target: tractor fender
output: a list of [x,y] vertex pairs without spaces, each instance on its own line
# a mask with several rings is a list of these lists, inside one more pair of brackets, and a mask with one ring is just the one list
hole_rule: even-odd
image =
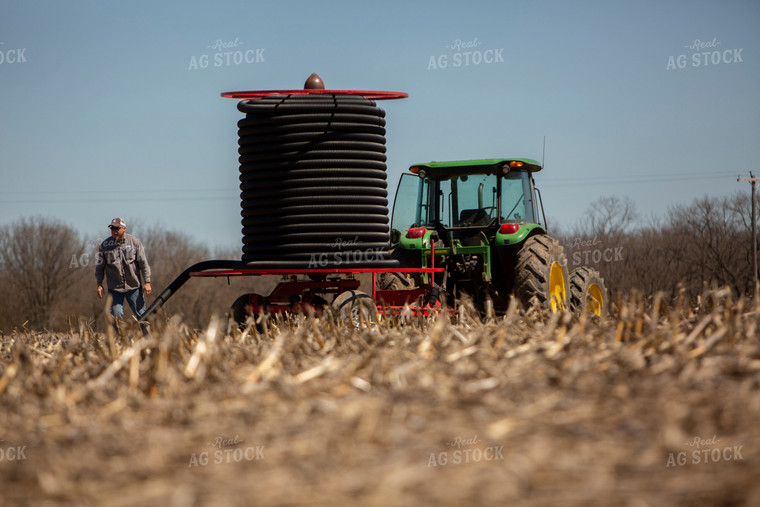
[[495,237],[495,246],[508,246],[520,244],[525,241],[528,237],[540,234],[546,234],[546,231],[540,224],[531,223],[527,224],[518,224],[519,228],[516,232],[509,234],[502,233],[498,230]]
[[434,231],[430,229],[425,232],[423,236],[418,238],[408,238],[405,232],[400,237],[399,243],[400,247],[404,249],[411,250],[420,250],[430,248],[431,244],[431,236]]

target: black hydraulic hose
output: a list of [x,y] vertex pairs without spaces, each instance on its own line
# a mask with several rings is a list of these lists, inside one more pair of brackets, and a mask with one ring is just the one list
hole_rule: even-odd
[[177,292],[180,287],[190,279],[190,273],[214,269],[232,269],[246,267],[241,261],[233,260],[207,260],[195,264],[185,270],[170,284],[161,293],[151,304],[143,315],[137,320],[141,322],[145,321],[154,313],[164,305],[173,294]]

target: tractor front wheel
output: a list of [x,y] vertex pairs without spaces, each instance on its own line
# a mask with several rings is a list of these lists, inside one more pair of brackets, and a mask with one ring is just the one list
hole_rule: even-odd
[[595,269],[581,267],[576,269],[571,273],[569,281],[570,293],[569,302],[571,310],[578,314],[585,311],[592,315],[603,317],[607,315],[608,300],[604,280]]
[[[376,289],[385,290],[405,290],[417,288],[419,285],[419,275],[412,275],[408,273],[398,272],[382,272],[377,278],[376,285]],[[416,265],[411,259],[413,255],[398,246],[391,250],[391,259],[398,261],[399,267],[404,268],[421,267],[419,260]],[[419,258],[419,253],[416,257]]]
[[557,240],[546,235],[536,235],[527,239],[518,253],[515,271],[515,294],[526,307],[534,306],[554,312],[567,308],[567,260],[562,247]]

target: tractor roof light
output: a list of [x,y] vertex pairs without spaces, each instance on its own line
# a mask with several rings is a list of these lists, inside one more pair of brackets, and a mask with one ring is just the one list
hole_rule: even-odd
[[413,165],[413,166],[409,168],[409,171],[414,174],[415,174],[424,180],[427,176],[427,172],[422,167],[415,165]]
[[509,167],[513,168],[516,167],[521,167],[525,164],[521,161],[510,161],[509,163]]
[[515,223],[503,223],[498,231],[502,234],[512,234],[517,233],[520,227],[519,224]]
[[422,179],[425,179],[427,175],[425,169],[420,167],[421,166],[413,166],[409,169],[411,173],[416,174]]
[[411,228],[407,231],[406,236],[409,239],[416,239],[421,238],[425,235],[426,231],[426,227],[413,227],[415,228]]

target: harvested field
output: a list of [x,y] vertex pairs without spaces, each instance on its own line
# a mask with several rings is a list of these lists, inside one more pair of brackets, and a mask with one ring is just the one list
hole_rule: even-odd
[[84,327],[64,335],[28,331],[3,336],[0,363],[0,446],[5,453],[0,465],[0,503],[7,505],[516,505],[760,505],[760,350],[758,309],[722,290],[709,293],[698,306],[631,297],[604,322],[525,312],[513,306],[505,317],[486,323],[462,309],[458,319],[403,317],[361,329],[301,315],[288,321],[269,320],[261,333],[253,327],[242,333],[218,318],[198,332],[170,320],[145,339],[133,329],[116,336],[93,333]]

